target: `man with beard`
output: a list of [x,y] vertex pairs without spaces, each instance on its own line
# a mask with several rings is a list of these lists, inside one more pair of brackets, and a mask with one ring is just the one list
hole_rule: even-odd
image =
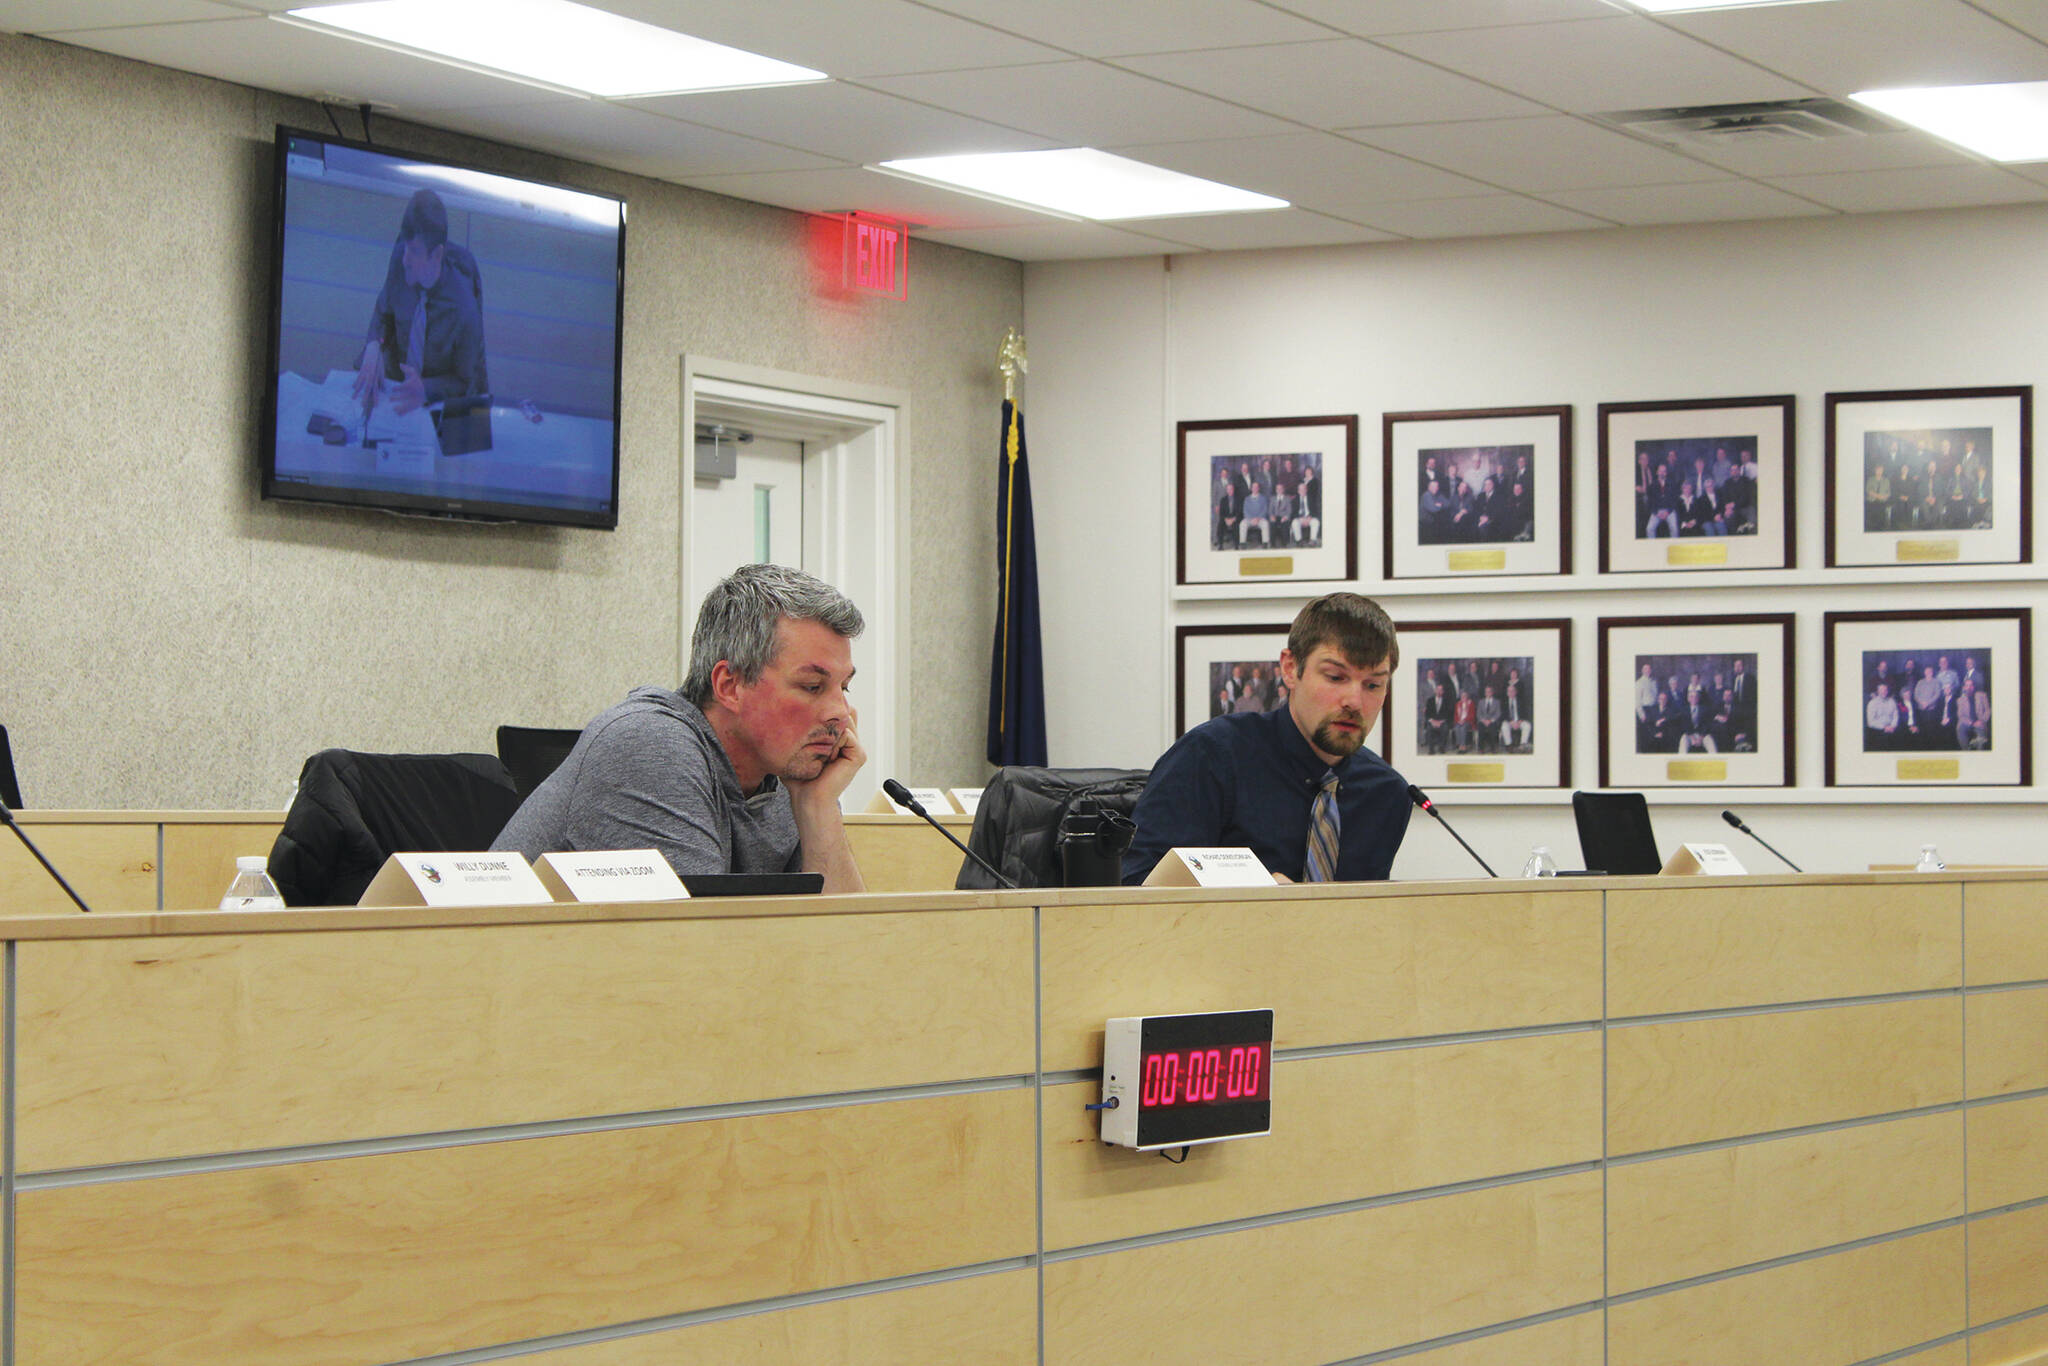
[[1249,847],[1279,880],[1382,880],[1388,877],[1411,813],[1404,779],[1365,745],[1388,695],[1399,654],[1394,625],[1379,605],[1354,593],[1335,593],[1309,603],[1293,621],[1279,667],[1288,692],[1287,705],[1263,714],[1220,716],[1188,732],[1161,757],[1133,814],[1138,829],[1122,866],[1125,883],[1139,882],[1174,847]]
[[689,673],[680,691],[644,686],[590,722],[560,766],[529,795],[492,847],[534,859],[547,852],[655,848],[680,874],[814,871],[823,874],[826,893],[865,890],[842,824],[838,800],[866,759],[846,689],[854,673],[850,644],[865,625],[858,608],[835,589],[794,568],[758,563],[740,568],[710,591],[698,613]]

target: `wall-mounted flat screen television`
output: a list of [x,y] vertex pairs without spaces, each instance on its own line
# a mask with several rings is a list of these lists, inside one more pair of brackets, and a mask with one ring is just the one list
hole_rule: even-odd
[[264,497],[362,506],[404,513],[612,528],[617,524],[620,370],[625,204],[616,198],[515,178],[314,133],[280,127],[277,134],[269,402],[260,423]]

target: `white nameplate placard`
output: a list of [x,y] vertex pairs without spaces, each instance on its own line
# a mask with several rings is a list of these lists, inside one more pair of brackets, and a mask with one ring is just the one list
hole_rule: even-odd
[[1661,872],[1672,875],[1743,875],[1747,872],[1726,845],[1685,843],[1668,860]]
[[364,907],[457,906],[547,904],[553,900],[525,859],[515,852],[392,853],[357,904]]
[[971,818],[976,814],[981,797],[985,789],[980,787],[968,788],[955,787],[948,790],[960,811]]
[[559,852],[544,854],[534,864],[535,873],[557,902],[624,902],[684,900],[690,895],[671,867],[657,850],[646,850]]
[[1168,851],[1143,882],[1146,886],[1269,887],[1275,885],[1272,875],[1249,848],[1175,848]]
[[[932,816],[942,816],[954,814],[954,808],[947,798],[943,788],[906,787],[907,792]],[[878,791],[866,809],[872,813],[892,813],[906,815],[913,814],[908,807],[898,804],[885,793]]]

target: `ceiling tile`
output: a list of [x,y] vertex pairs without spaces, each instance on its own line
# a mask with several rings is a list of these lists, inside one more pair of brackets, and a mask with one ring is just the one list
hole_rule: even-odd
[[1563,191],[1550,195],[1554,203],[1627,226],[1827,215],[1828,209],[1779,190],[1741,179],[1715,182]]
[[1831,95],[1842,96],[1861,90],[1894,86],[2048,79],[2048,47],[1960,0],[1856,0],[1852,3],[1774,5],[1715,13],[1671,15],[1665,23]]
[[1286,122],[1211,98],[1182,91],[1138,75],[1089,62],[1073,61],[1024,67],[883,78],[864,83],[927,104],[1050,137],[1065,145],[1086,146],[1250,136],[1293,131]]
[[1368,4],[1355,0],[1271,0],[1280,8],[1361,36],[1517,25],[1613,16],[1617,8],[1606,0],[1374,0]]
[[1741,175],[1759,176],[1830,173],[1976,163],[1974,158],[1930,136],[1909,130],[1850,137],[1719,143],[1705,146],[1685,145],[1692,156]]
[[1555,116],[1537,119],[1501,120],[1359,130],[1352,134],[1360,140],[1507,189],[1532,192],[1722,179],[1724,174],[1714,168],[1580,120]]
[[806,170],[837,166],[831,158],[647,113],[628,104],[563,97],[551,101],[430,111],[424,116],[437,126],[665,180],[715,174]]
[[2048,187],[1985,165],[1964,166],[1773,178],[1769,182],[1791,192],[1844,211],[1862,212],[1972,206],[2048,200]]
[[1415,238],[1445,238],[1575,230],[1610,226],[1599,219],[1512,194],[1389,205],[1373,213],[1373,225],[1385,231]]
[[1253,213],[1119,221],[1114,227],[1172,238],[1209,250],[1259,249],[1342,244],[1394,240],[1392,234],[1297,208]]
[[1526,100],[1355,38],[1325,41],[1128,58],[1117,63],[1125,68],[1320,128],[1506,117],[1547,112]]
[[1332,134],[1304,132],[1271,137],[1127,146],[1112,149],[1137,160],[1289,200],[1292,204],[1345,216],[1350,208],[1394,201],[1454,197],[1486,193],[1488,185]]
[[1044,149],[1054,145],[1049,139],[922,105],[889,94],[837,82],[659,97],[633,101],[635,107],[744,135],[795,146],[841,161],[867,163],[906,157]]
[[857,167],[795,172],[677,177],[681,183],[735,197],[810,212],[865,211],[939,229],[1057,223],[1065,220]]
[[1188,244],[1152,239],[1091,222],[974,229],[919,231],[914,237],[1021,261],[1049,261],[1174,254],[1194,249]]
[[1298,41],[1330,36],[1327,27],[1253,0],[1072,0],[927,0],[928,5],[1083,56],[1096,57]]
[[713,0],[579,0],[610,11],[753,52],[804,65],[844,78],[998,66],[1059,59],[1064,52],[904,0]]
[[42,34],[145,24],[171,23],[237,17],[247,12],[209,0],[0,0],[0,31]]
[[1441,64],[1560,109],[1581,112],[1749,101],[1807,96],[1814,91],[1640,16],[1616,16],[1607,18],[1388,37],[1379,40],[1396,49]]
[[1976,8],[1999,18],[2037,39],[2048,43],[2048,0],[1973,0]]
[[402,54],[260,17],[93,31],[66,36],[64,41],[112,54],[232,82],[333,103],[370,103],[403,115],[417,113],[425,93],[437,107],[502,103],[540,94],[530,85]]

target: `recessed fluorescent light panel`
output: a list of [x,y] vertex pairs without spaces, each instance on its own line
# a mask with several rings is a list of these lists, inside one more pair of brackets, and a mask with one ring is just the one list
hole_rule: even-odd
[[363,2],[305,7],[275,16],[286,21],[570,91],[613,98],[812,82],[830,79],[822,73],[563,0],[367,0]]
[[1289,202],[1087,148],[914,158],[882,162],[874,169],[984,197],[1070,217],[1101,221],[1265,210],[1289,207]]
[[1876,90],[1854,93],[1850,98],[1897,120],[1983,156],[2002,162],[2048,161],[2048,81]]
[[1827,0],[1626,0],[1636,8],[1649,13],[1676,13],[1795,4],[1820,3]]

